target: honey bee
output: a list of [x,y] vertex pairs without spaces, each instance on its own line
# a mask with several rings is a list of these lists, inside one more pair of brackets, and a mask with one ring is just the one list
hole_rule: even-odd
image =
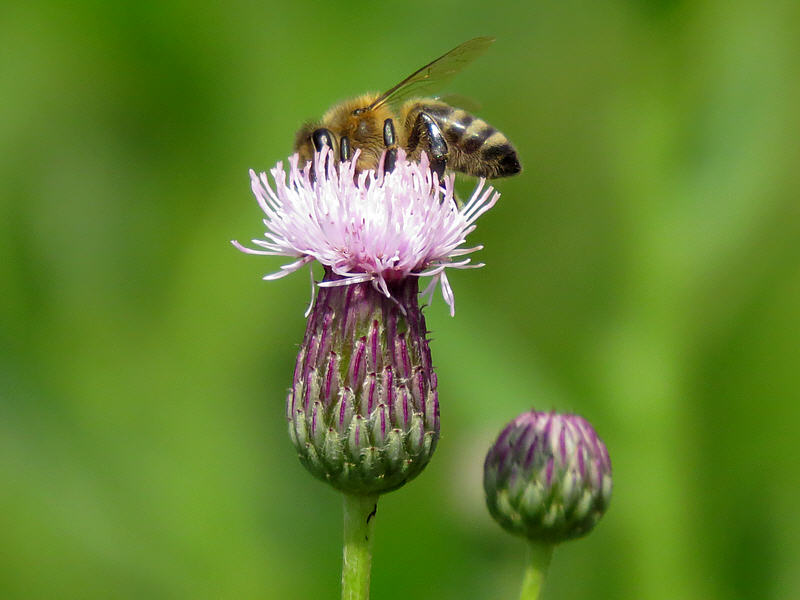
[[357,171],[376,169],[385,150],[384,167],[388,171],[394,167],[398,148],[403,148],[409,160],[419,160],[422,152],[427,154],[433,170],[442,178],[445,168],[480,177],[495,178],[517,174],[522,170],[515,148],[504,134],[484,121],[435,97],[427,97],[484,52],[494,42],[494,38],[478,37],[465,42],[421,68],[383,94],[369,93],[333,106],[324,115],[320,121],[305,124],[297,133],[295,147],[302,164],[313,159],[315,150],[320,151],[325,146],[331,147],[335,162],[350,160],[357,148],[361,150],[356,167]]

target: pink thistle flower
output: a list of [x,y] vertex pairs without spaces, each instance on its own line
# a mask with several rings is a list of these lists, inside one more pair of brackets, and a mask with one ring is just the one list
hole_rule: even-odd
[[234,247],[248,254],[287,256],[298,259],[263,278],[267,280],[278,279],[316,260],[339,277],[318,283],[322,288],[369,282],[384,296],[391,298],[388,285],[409,277],[433,277],[425,293],[432,295],[437,282],[453,316],[455,311],[454,296],[445,271],[449,268],[478,268],[484,264],[471,264],[468,256],[483,246],[464,247],[466,236],[474,230],[476,220],[497,202],[499,193],[481,179],[468,201],[460,209],[454,197],[454,176],[445,177],[442,183],[431,171],[424,153],[419,163],[409,161],[400,149],[393,172],[384,172],[381,164],[378,170],[355,174],[356,154],[352,160],[335,166],[325,151],[300,170],[297,153],[290,158],[288,178],[281,161],[270,171],[274,184],[270,185],[267,174],[250,171],[252,191],[265,214],[266,238],[251,240],[258,248],[249,248],[233,240]]

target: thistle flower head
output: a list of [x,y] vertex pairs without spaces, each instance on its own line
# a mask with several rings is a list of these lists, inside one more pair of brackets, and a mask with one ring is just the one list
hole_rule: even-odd
[[315,260],[327,267],[337,278],[319,283],[323,287],[369,282],[385,296],[390,297],[389,284],[410,277],[433,276],[429,292],[439,283],[445,300],[454,315],[454,297],[445,272],[449,268],[480,267],[471,263],[467,255],[483,247],[463,247],[467,235],[474,230],[476,220],[496,203],[499,194],[481,180],[469,200],[460,209],[454,197],[452,174],[440,182],[431,169],[424,153],[419,163],[408,160],[400,149],[393,172],[384,172],[382,166],[376,171],[354,172],[358,154],[351,160],[335,166],[327,148],[301,170],[297,153],[289,158],[289,176],[280,161],[271,171],[273,184],[269,182],[267,174],[250,171],[252,189],[265,215],[266,239],[252,239],[255,248],[248,248],[236,241],[231,242],[241,251],[252,254],[288,256],[298,259],[263,278],[268,280],[280,278]]
[[609,504],[612,486],[610,459],[606,448],[590,424],[580,416],[530,411],[519,416],[505,427],[486,456],[484,468],[484,487],[489,512],[505,529],[537,541],[555,543],[585,535],[595,526]]

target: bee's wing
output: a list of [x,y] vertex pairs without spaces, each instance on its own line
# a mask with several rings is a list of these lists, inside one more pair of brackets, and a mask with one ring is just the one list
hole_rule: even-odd
[[457,94],[446,93],[448,94],[438,94],[434,97],[452,107],[462,109],[471,113],[478,113],[482,108],[482,104],[473,98]]
[[407,98],[431,95],[474,60],[485,52],[495,39],[491,37],[478,37],[465,42],[421,68],[377,98],[367,109],[370,110],[386,103],[395,105]]

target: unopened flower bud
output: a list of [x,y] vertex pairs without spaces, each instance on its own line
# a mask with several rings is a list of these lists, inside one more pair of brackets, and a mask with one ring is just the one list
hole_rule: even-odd
[[[286,402],[290,435],[302,463],[312,474],[339,489],[352,494],[378,494],[398,488],[421,472],[432,456],[439,435],[439,413],[436,376],[432,368],[424,318],[417,302],[418,279],[411,276],[390,287],[391,297],[385,296],[370,282],[322,288],[309,318],[305,336],[297,358],[293,386]],[[325,281],[337,281],[329,272]]]
[[489,512],[505,529],[533,540],[552,544],[585,535],[596,525],[608,506],[612,489],[611,466],[607,449],[590,424],[580,416],[531,411],[522,414],[505,427],[486,456],[484,468],[484,488]]

